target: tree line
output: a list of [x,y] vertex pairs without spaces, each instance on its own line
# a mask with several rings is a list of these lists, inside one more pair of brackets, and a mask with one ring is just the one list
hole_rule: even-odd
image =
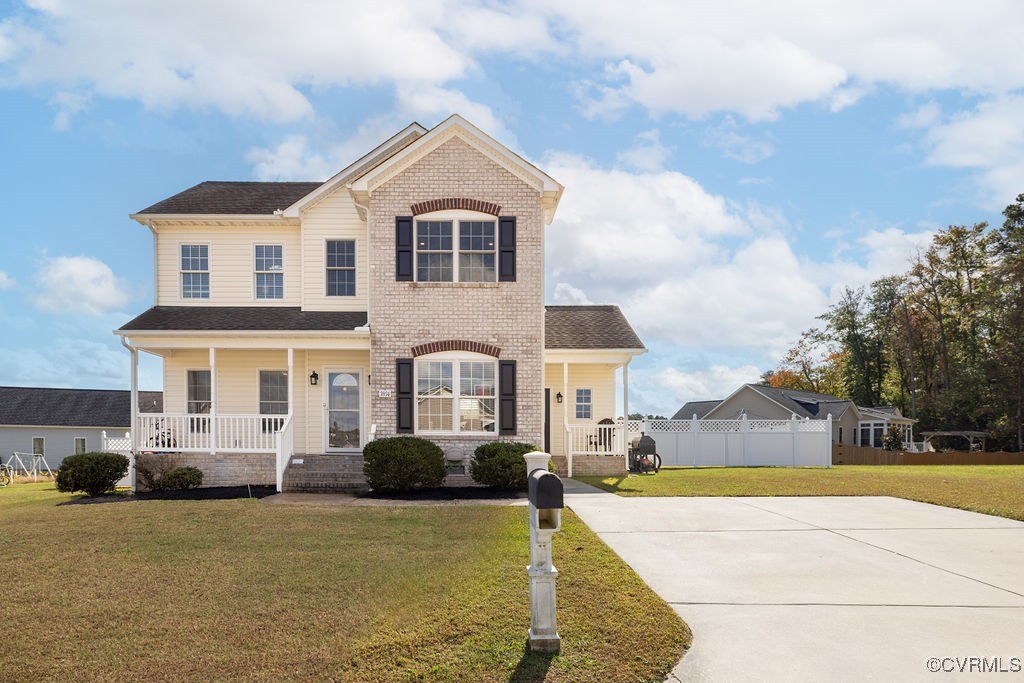
[[928,248],[916,254],[905,273],[883,277],[862,288],[846,288],[837,302],[818,318],[824,324],[804,332],[798,342],[787,352],[777,369],[765,373],[761,380],[770,385],[837,395],[863,406],[896,405],[905,414],[918,420],[915,430],[976,430],[989,432],[989,446],[1009,450],[1024,450],[1024,199],[1023,193],[1002,212],[1005,220],[1001,228],[990,228],[987,223],[950,226],[936,234]]

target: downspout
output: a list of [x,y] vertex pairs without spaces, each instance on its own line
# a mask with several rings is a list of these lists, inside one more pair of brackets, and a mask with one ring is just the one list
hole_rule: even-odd
[[119,336],[120,342],[130,352],[132,360],[131,369],[130,412],[130,457],[132,461],[131,466],[131,488],[134,493],[136,489],[134,460],[137,450],[137,444],[138,436],[137,425],[138,403],[138,349],[127,342],[125,336]]
[[[371,248],[370,243],[370,233],[369,206],[360,204],[353,198],[353,203],[356,208],[364,211],[366,217],[365,246],[367,264],[365,268],[367,284],[366,311],[366,327],[370,329],[370,319],[372,296],[371,286],[372,282],[370,263]],[[365,433],[364,426],[368,421],[371,425],[370,431],[374,432],[376,425],[374,418],[374,406],[373,393],[371,389],[369,402],[370,408],[369,415],[362,415],[363,424],[360,425],[360,434]],[[369,385],[373,372],[373,356],[372,329],[371,332],[370,365],[367,380]],[[358,282],[358,249],[357,251],[357,284]]]

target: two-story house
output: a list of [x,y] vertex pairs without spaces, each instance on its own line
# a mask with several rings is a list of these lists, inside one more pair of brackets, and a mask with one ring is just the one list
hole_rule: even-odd
[[155,268],[155,305],[116,331],[133,355],[132,392],[136,397],[138,352],[152,353],[163,359],[164,413],[140,414],[133,398],[133,452],[158,453],[204,470],[206,486],[262,482],[286,489],[337,488],[361,485],[361,450],[370,439],[410,433],[441,445],[454,474],[463,471],[476,446],[494,440],[529,441],[588,471],[624,470],[625,425],[597,423],[615,417],[618,389],[628,409],[628,363],[646,349],[616,306],[544,306],[544,228],[551,222],[564,189],[554,179],[455,114],[431,130],[410,125],[325,182],[204,182],[131,215],[153,233]]

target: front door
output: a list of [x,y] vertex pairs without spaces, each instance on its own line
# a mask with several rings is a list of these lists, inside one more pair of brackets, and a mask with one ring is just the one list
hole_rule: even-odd
[[357,371],[340,371],[328,370],[326,388],[326,452],[332,452],[358,450],[362,449],[361,412],[361,373]]

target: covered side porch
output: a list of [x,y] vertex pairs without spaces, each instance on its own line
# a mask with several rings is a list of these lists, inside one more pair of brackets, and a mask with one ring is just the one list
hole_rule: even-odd
[[612,474],[625,472],[629,445],[628,422],[624,419],[629,409],[629,364],[633,357],[644,351],[588,350],[566,350],[554,352],[549,350],[545,355],[545,408],[544,449],[552,455],[556,471],[566,476]]
[[[289,465],[343,468],[353,481],[362,471],[352,465],[374,433],[368,394],[370,378],[369,332],[363,333],[279,336],[195,335],[134,335],[123,340],[132,353],[132,410],[131,449],[144,464],[146,459],[166,455],[176,465],[193,465],[204,471],[204,485],[263,484],[283,490]],[[143,413],[138,410],[138,355],[141,351],[161,357],[163,364],[164,408],[162,413]]]

